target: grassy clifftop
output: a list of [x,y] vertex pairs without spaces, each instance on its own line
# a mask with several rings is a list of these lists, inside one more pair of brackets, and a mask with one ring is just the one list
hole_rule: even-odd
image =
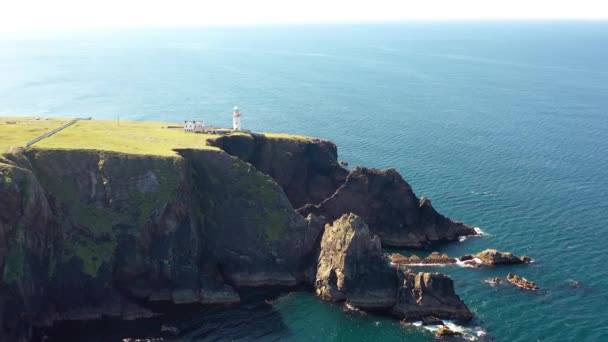
[[38,121],[31,117],[0,117],[0,153],[6,151],[13,146],[24,146],[26,142],[61,126],[69,121],[69,119],[59,118],[54,118],[51,120],[42,120]]
[[[185,133],[179,128],[165,128],[175,124],[160,122],[101,120],[87,120],[77,122],[73,125],[35,144],[35,147],[43,149],[80,149],[109,151],[141,155],[176,156],[174,150],[186,148],[197,149],[216,149],[215,147],[209,146],[206,141],[216,139],[219,135]],[[70,119],[53,118],[47,121],[38,121],[31,118],[10,118],[2,117],[0,121],[0,153],[5,152],[13,146],[25,146],[26,142],[65,124]],[[273,139],[283,139],[306,140],[310,138],[304,136],[275,133],[263,133],[267,137]],[[6,122],[17,122],[11,124]]]

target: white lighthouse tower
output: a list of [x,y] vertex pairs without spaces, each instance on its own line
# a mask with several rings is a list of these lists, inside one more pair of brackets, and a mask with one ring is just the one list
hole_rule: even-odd
[[233,130],[236,131],[241,131],[241,117],[242,115],[238,107],[236,105],[233,110],[233,116],[232,114],[233,120]]

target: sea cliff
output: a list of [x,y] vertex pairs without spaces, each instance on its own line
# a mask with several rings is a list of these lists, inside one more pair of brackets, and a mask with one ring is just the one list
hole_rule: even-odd
[[[326,261],[340,251],[334,246],[324,250],[322,241],[343,214],[355,214],[359,225],[365,225],[363,241],[373,237],[369,250],[375,256],[362,261],[372,273],[376,272],[393,283],[378,291],[388,293],[379,305],[373,298],[358,297],[350,302],[363,308],[381,306],[397,316],[411,319],[429,315],[468,319],[471,314],[453,292],[451,280],[444,276],[394,271],[379,250],[381,245],[422,247],[435,242],[456,240],[459,236],[476,234],[472,227],[451,220],[438,213],[427,199],[416,197],[411,188],[396,171],[359,168],[350,171],[338,165],[336,145],[328,141],[310,138],[253,134],[235,134],[207,140],[208,148],[175,148],[173,154],[131,153],[113,150],[47,147],[11,150],[0,158],[0,341],[29,340],[33,327],[46,327],[63,320],[87,320],[110,317],[128,320],[150,317],[155,313],[145,304],[155,302],[218,304],[240,302],[239,292],[251,286],[290,286],[319,283],[319,266],[336,267]],[[437,299],[438,307],[415,307],[413,294]],[[351,282],[367,287],[365,277]]]

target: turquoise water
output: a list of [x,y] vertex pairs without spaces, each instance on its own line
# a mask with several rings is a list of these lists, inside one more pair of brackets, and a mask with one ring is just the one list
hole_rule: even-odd
[[[447,215],[482,228],[488,235],[438,248],[454,256],[493,247],[531,256],[537,261],[529,266],[478,270],[449,267],[439,269],[453,277],[457,291],[478,317],[470,326],[483,328],[489,337],[501,341],[608,341],[608,272],[605,264],[608,240],[608,22],[486,23],[433,23],[337,26],[312,26],[96,33],[0,41],[0,115],[32,114],[175,121],[196,117],[218,125],[230,125],[230,108],[237,103],[243,108],[245,128],[306,134],[332,139],[339,145],[340,158],[353,164],[397,168],[419,194],[432,198],[435,207]],[[391,319],[347,313],[341,307],[319,302],[311,295],[300,291],[267,303],[255,299],[248,307],[225,311],[202,310],[173,323],[182,329],[186,340],[234,340],[431,341],[433,335],[420,329],[402,327]],[[482,282],[486,277],[505,276],[511,270],[537,282],[543,290],[531,294],[508,287],[493,288]],[[122,336],[155,336],[158,327],[151,325],[148,331],[124,332]],[[102,340],[115,336],[101,330],[95,335]]]

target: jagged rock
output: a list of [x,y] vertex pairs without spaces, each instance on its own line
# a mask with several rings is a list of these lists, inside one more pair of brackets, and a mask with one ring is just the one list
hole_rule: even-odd
[[473,260],[474,258],[474,256],[470,254],[468,254],[461,256],[459,259],[459,260],[464,262],[465,261]]
[[307,204],[317,204],[330,197],[345,180],[348,173],[337,161],[337,146],[333,143],[322,139],[270,138],[260,134],[244,135],[240,134],[221,137],[217,139],[208,141],[208,144],[221,148],[229,154],[235,156],[253,165],[261,172],[270,176],[282,187],[294,208],[299,208]]
[[389,268],[380,248],[380,242],[377,236],[372,237],[366,224],[360,217],[352,214],[347,214],[326,227],[322,239],[315,286],[317,295],[323,299],[334,301],[345,301],[358,308],[390,308],[395,304],[397,279],[394,272]]
[[388,246],[421,247],[434,242],[457,240],[460,236],[476,234],[474,228],[459,222],[455,222],[439,214],[432,206],[429,199],[423,198],[417,198],[408,184],[395,169],[381,170],[370,168],[356,167],[348,176],[344,184],[330,197],[317,205],[308,205],[298,210],[305,215],[311,213],[325,217],[328,222],[332,222],[346,213],[353,213],[363,218],[368,225],[370,230],[381,238],[383,244]]
[[410,256],[409,258],[397,253],[391,254],[390,258],[392,264],[397,265],[415,265],[419,264],[424,265],[433,265],[452,264],[456,263],[456,259],[450,257],[446,254],[441,254],[437,252],[432,252],[430,255],[424,258],[414,255]]
[[[476,254],[475,257],[482,261],[482,262],[487,265],[512,264],[520,264],[530,262],[530,258],[526,256],[520,257],[515,256],[509,252],[501,252],[495,249],[487,249]],[[460,258],[461,262],[464,259]]]
[[506,279],[511,283],[520,288],[528,290],[538,290],[539,288],[535,283],[528,280],[515,274],[509,273]]
[[415,273],[399,270],[397,272],[399,276],[399,286],[397,304],[393,309],[395,313],[404,318],[410,320],[431,316],[446,319],[453,319],[466,321],[472,319],[472,314],[462,300],[455,294],[452,281],[448,276],[437,273]]
[[451,337],[462,336],[462,333],[452,330],[449,327],[445,326],[441,326],[438,330],[434,331],[436,336],[441,338],[446,337]]
[[430,316],[426,316],[428,317],[423,317],[422,320],[421,319],[423,325],[444,325],[443,321],[440,319],[436,317]]
[[442,274],[421,273],[417,274],[407,271],[393,269],[382,255],[380,249],[380,242],[377,236],[372,237],[367,226],[360,217],[353,214],[346,214],[330,225],[326,225],[322,241],[318,266],[317,279],[315,284],[317,295],[323,299],[335,301],[346,301],[355,307],[376,309],[383,308],[399,316],[409,320],[435,317],[448,319],[469,320],[473,316],[460,298],[454,293],[452,279]]

